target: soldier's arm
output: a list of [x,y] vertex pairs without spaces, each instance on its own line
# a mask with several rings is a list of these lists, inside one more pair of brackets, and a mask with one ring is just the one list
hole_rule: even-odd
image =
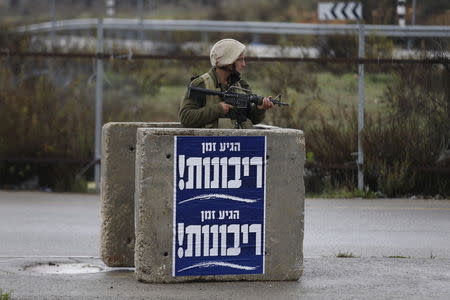
[[[183,127],[194,128],[199,128],[203,127],[207,124],[211,123],[220,117],[224,115],[224,111],[221,105],[217,103],[206,103],[206,96],[202,95],[196,99],[192,99],[188,98],[188,90],[187,88],[184,98],[181,103],[179,113],[179,118],[181,123]],[[191,86],[205,88],[205,84],[201,78],[197,78],[192,81]]]

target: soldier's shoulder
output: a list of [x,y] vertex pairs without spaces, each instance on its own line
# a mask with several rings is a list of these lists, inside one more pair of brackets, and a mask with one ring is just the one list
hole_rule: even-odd
[[199,75],[191,77],[191,80],[189,85],[195,87],[205,87],[205,84],[202,78]]

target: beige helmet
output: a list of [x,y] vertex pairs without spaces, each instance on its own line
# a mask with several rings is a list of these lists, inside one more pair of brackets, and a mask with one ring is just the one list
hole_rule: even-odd
[[214,67],[219,67],[229,65],[234,63],[245,50],[245,45],[236,40],[232,39],[222,39],[215,44],[211,49],[210,56],[211,65]]

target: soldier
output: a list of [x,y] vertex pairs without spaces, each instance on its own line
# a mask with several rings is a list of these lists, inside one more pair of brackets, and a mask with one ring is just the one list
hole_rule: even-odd
[[[212,90],[223,91],[228,90],[230,86],[234,86],[245,89],[250,93],[250,88],[247,82],[239,77],[246,65],[244,58],[245,45],[234,39],[222,39],[213,46],[210,53],[210,59],[212,67],[208,72],[200,76],[194,77],[191,80],[190,86],[204,88]],[[200,128],[237,128],[236,122],[232,120],[233,110],[233,106],[222,101],[219,96],[207,95],[203,95],[193,99],[188,99],[188,91],[181,103],[179,114],[180,120],[183,127]],[[273,103],[265,96],[262,104],[257,106],[252,103],[249,104],[247,112],[247,120],[239,125],[240,128],[252,128],[252,125],[260,123],[264,118],[266,110],[273,107]],[[246,93],[243,90],[233,89],[233,92],[239,92]]]

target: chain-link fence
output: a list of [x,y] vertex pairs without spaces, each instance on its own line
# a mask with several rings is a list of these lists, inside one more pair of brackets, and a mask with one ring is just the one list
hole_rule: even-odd
[[[446,39],[427,40],[427,51],[414,51],[409,58],[392,58],[393,43],[389,40],[369,36],[365,59],[357,59],[357,43],[355,38],[345,45],[345,37],[318,38],[319,45],[309,48],[318,51],[318,55],[292,55],[292,51],[306,51],[281,40],[282,47],[268,48],[273,55],[263,58],[249,51],[244,76],[249,82],[254,92],[261,95],[280,95],[291,106],[273,109],[266,114],[265,124],[301,129],[306,133],[307,149],[305,180],[307,192],[311,194],[339,190],[354,191],[357,185],[358,117],[358,64],[365,64],[365,126],[362,136],[364,155],[365,195],[393,196],[415,194],[449,196],[450,192],[450,78],[449,48]],[[31,37],[10,34],[2,38],[0,82],[0,182],[2,188],[34,188],[63,191],[87,191],[87,182],[93,181],[93,169],[95,125],[95,105],[98,60],[102,60],[104,68],[102,122],[119,121],[178,121],[178,107],[191,76],[205,73],[210,68],[206,46],[196,53],[173,40],[170,54],[152,55],[111,44],[111,49],[98,54],[92,46],[70,51],[60,45],[42,51]],[[341,51],[352,55],[330,55],[331,52]],[[245,42],[252,37],[237,36]],[[390,48],[388,55],[379,55]]]

